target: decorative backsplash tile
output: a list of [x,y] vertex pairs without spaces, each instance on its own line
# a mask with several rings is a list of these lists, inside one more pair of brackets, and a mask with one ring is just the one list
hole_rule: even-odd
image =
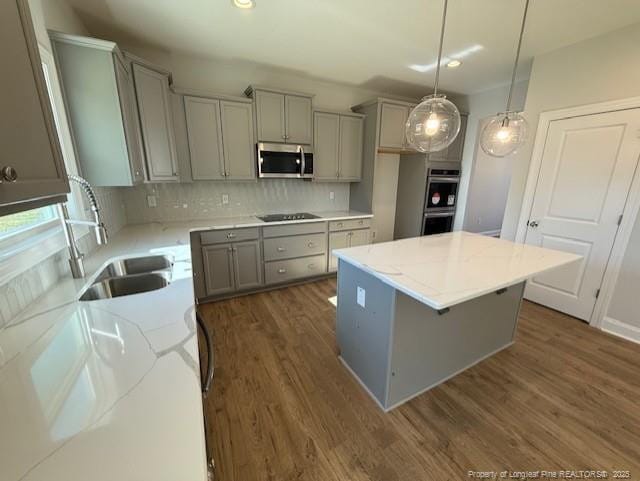
[[[140,223],[156,221],[194,220],[216,217],[230,217],[269,213],[315,211],[346,210],[349,206],[349,183],[319,183],[304,181],[297,179],[262,179],[256,182],[224,182],[202,181],[189,184],[168,183],[158,184],[147,184],[133,188],[123,189],[127,223]],[[148,196],[154,196],[157,207],[148,207]],[[223,203],[223,195],[228,196],[228,204]]]

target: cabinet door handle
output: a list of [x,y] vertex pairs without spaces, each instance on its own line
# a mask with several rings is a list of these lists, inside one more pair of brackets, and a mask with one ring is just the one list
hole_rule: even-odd
[[283,247],[277,247],[277,251],[280,252],[284,252],[287,250]]
[[7,182],[12,183],[17,181],[18,175],[17,170],[11,166],[4,166],[0,171],[0,183]]
[[231,250],[233,250],[231,246],[229,248],[228,246],[228,251],[231,252],[233,251]]
[[360,225],[363,225],[363,220],[361,220],[357,223]]
[[308,245],[309,248],[313,248],[317,245],[313,242],[309,242]]
[[340,221],[337,225],[337,227],[343,227],[343,223],[341,222]]
[[227,236],[228,239],[232,239],[236,237],[236,234],[232,233],[228,233]]
[[276,271],[280,274],[282,274],[286,273],[286,269],[285,268],[281,268]]

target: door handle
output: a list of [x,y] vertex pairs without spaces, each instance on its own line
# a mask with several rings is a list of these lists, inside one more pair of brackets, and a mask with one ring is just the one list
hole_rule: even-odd
[[539,226],[539,222],[534,220],[535,221],[530,221],[528,222],[528,226],[532,228],[537,228]]

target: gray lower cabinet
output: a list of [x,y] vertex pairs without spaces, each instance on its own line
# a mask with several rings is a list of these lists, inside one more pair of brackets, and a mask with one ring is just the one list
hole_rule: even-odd
[[45,203],[61,202],[60,196],[69,192],[66,173],[49,100],[36,39],[27,0],[7,0],[0,3],[0,38],[2,45],[0,52],[0,62],[3,66],[2,85],[0,92],[0,109],[3,119],[0,123],[0,144],[2,148],[0,161],[0,215],[36,207],[27,201],[49,198]]
[[235,283],[233,253],[231,244],[221,244],[217,245],[203,246],[202,251],[205,279],[205,288],[207,296],[214,296],[229,293],[235,291]]
[[216,296],[259,287],[263,284],[262,271],[262,261],[259,240],[225,244],[207,245],[202,247],[202,254],[204,267],[206,296]]
[[[331,254],[334,249],[340,249],[370,244],[370,228],[364,228],[362,229],[357,229],[344,231],[332,232],[329,233],[329,271],[336,271],[338,266],[338,258]],[[352,223],[354,221],[348,221]]]
[[132,63],[136,96],[145,155],[148,181],[156,182],[179,181],[177,159],[177,154],[174,136],[173,121],[170,104],[169,75],[136,63]]
[[265,279],[267,284],[273,284],[285,282],[303,278],[316,276],[326,272],[326,257],[323,253],[322,255],[312,256],[265,263]]
[[251,241],[236,243],[232,244],[235,282],[235,286],[236,290],[245,290],[259,287],[263,284],[262,273],[262,261],[260,249],[260,241]]

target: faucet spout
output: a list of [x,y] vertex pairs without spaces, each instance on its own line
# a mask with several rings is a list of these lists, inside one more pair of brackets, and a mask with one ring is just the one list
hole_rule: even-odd
[[66,203],[58,204],[63,222],[65,236],[69,251],[69,262],[72,275],[75,278],[81,278],[85,277],[85,272],[83,260],[84,256],[79,249],[71,225],[85,225],[93,227],[97,243],[101,245],[107,244],[108,236],[107,230],[101,218],[100,208],[94,191],[89,182],[79,176],[69,175],[69,180],[79,184],[89,202],[93,217],[93,221],[83,220],[75,220],[70,218]]

